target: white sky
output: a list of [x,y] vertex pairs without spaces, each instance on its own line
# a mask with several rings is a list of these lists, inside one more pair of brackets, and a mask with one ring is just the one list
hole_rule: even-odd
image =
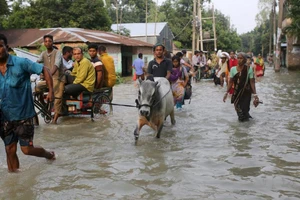
[[[215,8],[222,12],[225,16],[229,16],[230,18],[231,23],[236,29],[237,27],[237,32],[240,34],[253,30],[256,25],[255,17],[258,12],[258,1],[260,0],[212,0],[210,1],[214,4]],[[163,0],[157,0],[158,4],[161,5],[161,3],[165,1]]]

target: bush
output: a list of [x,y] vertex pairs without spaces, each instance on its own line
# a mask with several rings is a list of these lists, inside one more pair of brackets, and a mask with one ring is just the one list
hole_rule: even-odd
[[178,41],[173,41],[174,44],[176,48],[181,49],[182,47],[182,43]]

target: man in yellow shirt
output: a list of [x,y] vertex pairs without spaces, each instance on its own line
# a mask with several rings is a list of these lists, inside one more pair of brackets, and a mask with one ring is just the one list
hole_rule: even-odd
[[112,87],[115,85],[116,81],[116,75],[114,61],[112,57],[106,52],[106,47],[101,45],[98,49],[99,50],[100,58],[100,59],[104,66],[104,75],[103,86],[106,87]]
[[65,86],[65,94],[70,95],[75,98],[79,95],[84,91],[86,91],[93,92],[95,83],[96,76],[95,74],[95,70],[92,63],[86,58],[83,57],[83,53],[82,49],[77,47],[78,48],[73,48],[73,56],[75,60],[74,67],[70,75],[74,78],[73,84],[69,84]]

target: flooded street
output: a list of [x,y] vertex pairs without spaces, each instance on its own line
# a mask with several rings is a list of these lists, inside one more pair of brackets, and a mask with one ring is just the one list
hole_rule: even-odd
[[[92,123],[88,117],[66,117],[60,120],[58,125],[49,125],[42,122],[40,126],[36,128],[35,139],[36,144],[55,151],[58,155],[57,160],[50,162],[40,158],[25,156],[18,150],[21,168],[21,172],[16,174],[9,174],[7,170],[4,146],[1,143],[0,162],[0,199],[160,199],[254,199],[300,199],[300,72],[289,72],[284,70],[280,73],[274,73],[271,67],[266,70],[266,77],[256,84],[258,96],[264,102],[257,109],[251,105],[250,113],[254,119],[243,123],[238,122],[234,108],[229,99],[224,104],[222,100],[226,88],[215,87],[211,81],[203,81],[199,83],[193,83],[193,97],[190,105],[187,100],[183,111],[175,111],[176,125],[172,126],[168,117],[159,140],[153,136],[154,131],[148,127],[143,127],[137,146],[135,145],[133,133],[137,120],[137,109],[133,108],[114,106],[113,114]],[[136,88],[131,83],[119,85],[114,88],[114,103],[128,104],[133,105],[137,95]]]

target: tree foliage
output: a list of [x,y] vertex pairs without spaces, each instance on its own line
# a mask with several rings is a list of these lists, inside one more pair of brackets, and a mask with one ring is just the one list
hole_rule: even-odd
[[[217,48],[222,50],[223,51],[235,51],[240,49],[241,45],[241,40],[236,30],[233,26],[230,25],[230,22],[228,18],[223,14],[220,11],[216,10],[215,12],[216,22],[216,26]],[[203,29],[204,33],[205,31],[210,33],[211,38],[213,38],[213,24],[212,20],[205,20],[203,24]],[[209,51],[213,51],[214,49],[214,43],[212,42],[207,42],[209,43],[205,43],[206,48],[205,49]],[[212,15],[212,10],[207,10],[203,12],[203,16],[206,17],[211,17]]]
[[[167,21],[171,28],[176,40],[180,41],[184,48],[191,48],[192,44],[192,36],[193,14],[193,0],[166,0],[159,9],[160,13],[163,13],[162,20]],[[234,27],[231,27],[230,24],[229,19],[220,12],[216,10],[215,14],[216,20],[216,28],[218,48],[225,51],[233,49],[236,49],[240,47],[240,39]],[[212,20],[202,20],[202,26],[203,32],[208,31],[213,38]],[[214,51],[213,41],[204,43],[204,49],[210,51]],[[212,17],[212,10],[202,10],[202,17]],[[209,1],[202,1],[202,3],[207,2],[211,2]]]
[[[103,0],[30,0],[26,0],[26,5],[22,4],[25,0],[16,0],[11,8],[11,12],[2,22],[4,28],[38,28],[61,27],[76,27],[92,29],[110,30],[111,22],[116,23],[139,23],[150,22],[167,22],[173,32],[175,39],[182,48],[191,48],[192,44],[193,7],[193,0],[165,0],[161,6],[156,5],[156,0],[105,0],[106,6],[105,8]],[[216,10],[216,27],[218,48],[224,51],[240,49],[241,41],[237,33],[235,28],[230,25],[229,19],[220,12]],[[213,38],[212,20],[207,20],[203,22],[203,32],[208,31]],[[213,41],[205,43],[204,49],[209,51],[214,50]],[[204,10],[202,12],[203,17],[212,17],[211,10]],[[124,31],[119,34],[128,35],[129,31]],[[211,0],[201,0],[202,4]],[[147,4],[147,16],[146,13],[146,2]]]
[[259,12],[258,13],[256,16],[256,22],[259,26],[260,25],[265,22],[265,21],[270,19],[270,15],[272,12],[273,7],[274,3],[274,0],[259,0],[258,5]]
[[5,18],[5,16],[9,14],[9,10],[6,0],[0,0],[0,29],[2,29],[2,22]]
[[57,0],[28,0],[29,7],[28,5],[23,5],[21,1],[15,2],[12,7],[12,13],[4,20],[3,25],[6,28],[39,28],[62,27],[75,27],[93,29],[110,30],[111,21],[105,8],[102,0]]
[[0,16],[6,15],[10,13],[9,12],[8,6],[6,0],[0,0]]
[[260,53],[264,55],[265,55],[269,52],[270,52],[269,46],[270,38],[270,31],[272,31],[271,29],[269,20],[266,21],[260,25],[256,26],[255,29],[250,32],[240,35],[242,42],[241,50],[245,52],[252,52],[256,55]]
[[286,31],[294,35],[299,37],[300,35],[300,4],[299,0],[287,0],[287,2],[286,7],[288,12],[287,16],[291,18],[292,20],[292,22],[290,26],[286,28]]

